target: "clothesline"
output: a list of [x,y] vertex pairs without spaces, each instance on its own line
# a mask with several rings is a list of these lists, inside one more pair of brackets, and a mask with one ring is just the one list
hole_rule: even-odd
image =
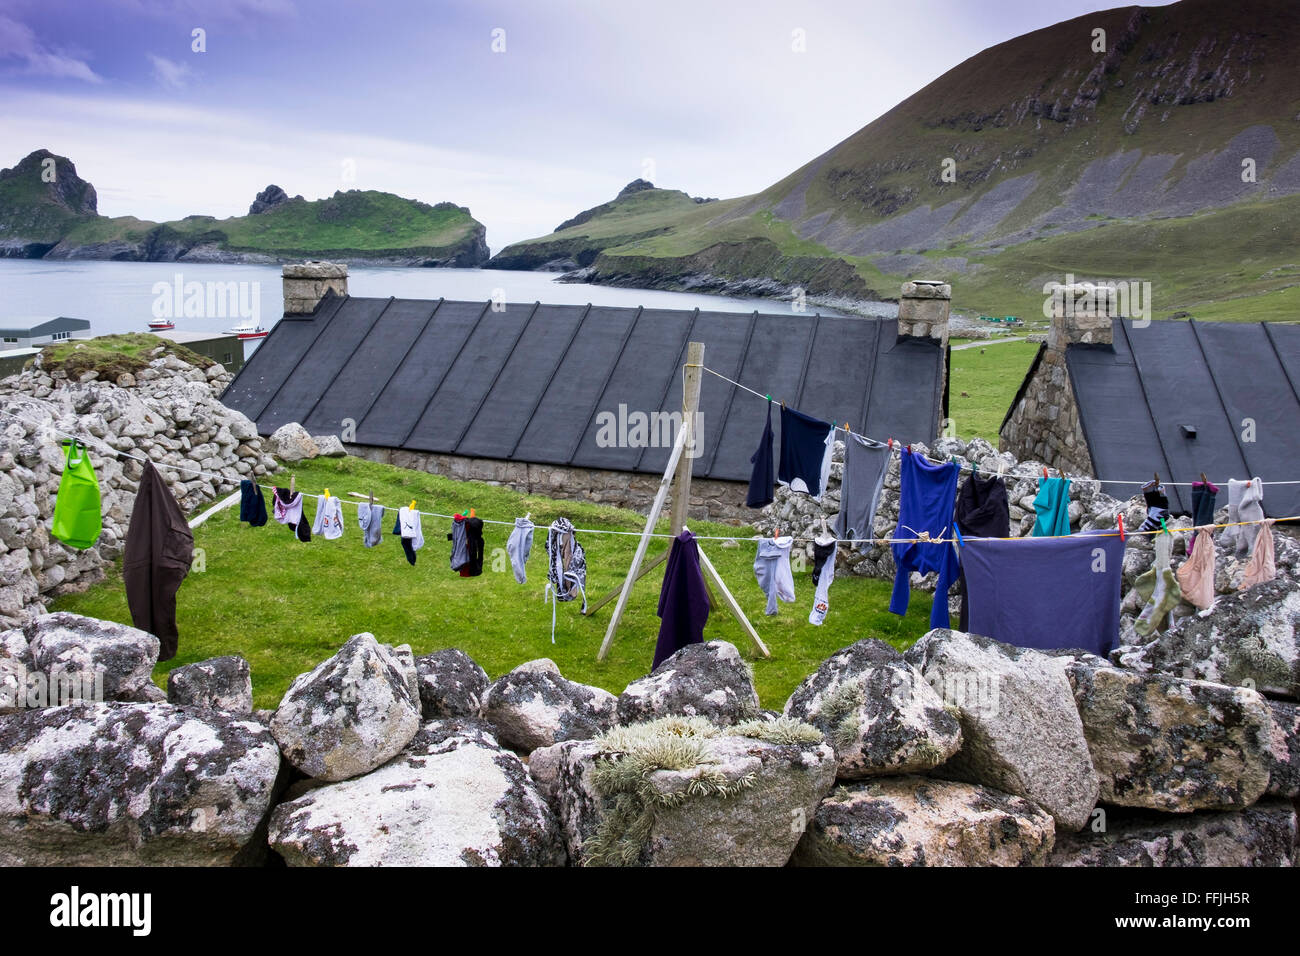
[[[87,446],[96,446],[112,455],[206,477],[222,483],[235,485],[247,479],[206,472],[191,466],[159,461],[122,451],[97,438],[81,436],[59,429],[48,423],[26,418],[7,409],[0,409],[0,413],[36,427],[47,428],[54,433]],[[919,538],[835,538],[830,540],[815,536],[789,536],[793,542],[810,543],[854,545],[865,544],[879,545],[914,544]],[[1184,529],[1192,531],[1202,528],[1221,528],[1300,520],[1300,514],[1289,517],[1240,522]],[[697,540],[756,542],[764,536],[695,535]],[[1093,532],[1093,537],[1117,537],[1157,535],[1165,532],[1162,528],[1151,531]],[[576,533],[616,535],[640,537],[644,532],[588,528],[573,528]],[[980,538],[965,536],[960,541],[956,538],[927,538],[928,543],[960,543],[966,540],[1022,540],[1022,538]],[[417,510],[419,516],[454,520],[454,514]],[[482,518],[483,523],[514,527],[514,521]],[[273,493],[277,486],[260,482],[252,482],[259,488]],[[670,539],[677,536],[666,532],[651,532],[650,537]],[[304,498],[323,499],[324,493],[301,492]],[[332,495],[341,502],[356,505],[368,503]],[[393,510],[391,506],[375,503],[386,510]],[[758,395],[745,386],[732,382],[737,386]],[[1068,537],[1043,535],[1038,537]]]
[[[779,404],[778,400],[772,398],[770,394],[761,393],[706,366],[701,365],[702,370],[767,402]],[[886,445],[884,441],[872,438],[862,433],[853,433],[849,427],[832,423],[833,430],[847,434],[855,434],[860,438]],[[1094,479],[1106,484],[1142,486],[1148,483],[1150,479],[1142,481],[1102,479]],[[899,454],[908,443],[891,438],[892,451]],[[1300,479],[1279,481],[1263,481],[1264,485],[1285,485],[1300,484]],[[1161,481],[1166,486],[1189,487],[1199,482],[1185,482]],[[973,473],[979,470],[977,466],[971,465],[964,466],[958,465],[960,470]],[[1037,478],[1037,475],[1014,475],[1010,477],[1028,477]]]

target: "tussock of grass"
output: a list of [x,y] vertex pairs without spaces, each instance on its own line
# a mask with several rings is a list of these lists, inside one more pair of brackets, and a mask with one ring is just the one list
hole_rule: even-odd
[[135,374],[145,368],[149,362],[164,355],[171,354],[192,365],[205,369],[216,363],[211,359],[200,355],[181,345],[151,334],[143,333],[127,333],[102,336],[86,340],[67,340],[45,347],[39,355],[42,369],[47,372],[64,371],[73,379],[89,371],[97,371],[101,379],[112,380],[125,373]]
[[[598,753],[592,780],[599,792],[614,801],[604,813],[596,834],[584,844],[585,865],[632,865],[640,858],[654,825],[657,811],[697,798],[731,799],[754,784],[756,777],[752,772],[736,780],[728,780],[709,760],[707,740],[724,733],[703,718],[669,717],[614,729],[597,739]],[[694,771],[677,790],[665,790],[651,783],[650,776],[660,770],[683,772]]]
[[831,739],[834,746],[841,750],[853,744],[858,738],[860,730],[860,718],[857,711],[865,702],[865,690],[861,680],[843,682],[823,698],[817,713],[818,720],[832,728]]
[[741,736],[762,740],[769,743],[784,745],[821,743],[824,738],[820,730],[795,718],[781,716],[771,720],[757,719],[742,722],[731,728],[731,732]]

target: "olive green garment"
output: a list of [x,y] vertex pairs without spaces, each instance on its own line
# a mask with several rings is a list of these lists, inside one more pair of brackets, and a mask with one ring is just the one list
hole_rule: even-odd
[[86,549],[94,545],[100,534],[102,526],[101,501],[98,481],[85,446],[75,441],[64,441],[65,465],[57,494],[51,531],[52,535],[73,548]]

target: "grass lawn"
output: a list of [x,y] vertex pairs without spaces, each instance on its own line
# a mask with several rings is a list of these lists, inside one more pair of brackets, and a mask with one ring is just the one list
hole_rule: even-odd
[[957,435],[962,438],[983,437],[997,446],[998,430],[1033,358],[1039,348],[1038,342],[1007,342],[951,352],[951,371],[949,413],[955,425]]
[[[663,572],[657,569],[639,582],[607,660],[595,661],[613,604],[584,619],[577,604],[559,605],[554,646],[550,641],[551,607],[545,603],[545,528],[555,517],[568,516],[577,527],[640,531],[645,519],[624,509],[524,495],[505,488],[465,482],[350,458],[304,462],[276,478],[285,484],[292,473],[303,491],[327,489],[346,500],[349,492],[373,493],[378,503],[395,506],[416,500],[419,510],[452,513],[474,507],[480,517],[510,521],[530,510],[537,526],[526,585],[516,583],[505,554],[508,526],[485,525],[485,568],[482,577],[465,579],[449,569],[448,519],[424,518],[425,543],[414,568],[406,563],[398,539],[390,534],[373,550],[363,548],[354,508],[344,505],[345,537],[299,544],[290,530],[272,521],[258,529],[239,522],[237,507],[210,518],[195,531],[196,566],[178,592],[179,655],[156,668],[155,679],[164,688],[169,668],[225,654],[241,654],[251,663],[256,707],[275,708],[293,677],[332,655],[351,635],[368,630],[384,643],[409,643],[418,655],[448,647],[462,647],[495,678],[527,660],[549,656],[569,678],[617,692],[649,671],[659,625],[655,611]],[[766,601],[752,574],[753,545],[743,541],[736,549],[717,541],[701,543],[772,653],[764,660],[724,608],[712,612],[704,638],[731,641],[752,664],[763,706],[779,710],[798,683],[831,653],[864,637],[878,637],[903,650],[928,630],[929,595],[917,594],[905,618],[888,613],[889,583],[858,577],[837,578],[830,592],[830,612],[820,629],[806,622],[812,601],[811,562],[795,570],[796,603],[782,604],[774,618],[763,615]],[[636,536],[579,534],[588,562],[588,594],[593,600],[622,582],[636,546]],[[83,594],[60,597],[52,607],[130,624],[118,562],[105,580]],[[696,534],[752,534],[751,529],[691,521]],[[666,539],[655,539],[650,554],[666,546]]]

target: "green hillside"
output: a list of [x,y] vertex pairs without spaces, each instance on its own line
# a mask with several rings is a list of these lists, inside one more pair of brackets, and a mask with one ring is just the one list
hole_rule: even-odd
[[[515,246],[581,247],[590,281],[664,288],[715,288],[769,278],[784,287],[864,298],[863,288],[890,297],[907,278],[942,278],[954,283],[957,309],[1041,318],[1043,283],[1065,277],[1149,280],[1157,318],[1191,310],[1199,317],[1295,319],[1300,171],[1300,84],[1292,61],[1300,42],[1300,7],[1290,0],[1248,0],[1227,7],[1212,0],[1184,0],[1164,8],[1129,7],[1088,15],[1007,41],[970,58],[850,137],[759,194],[693,207],[630,197],[581,224]],[[1092,50],[1096,29],[1105,30],[1105,49]]]
[[[188,255],[210,261],[233,260],[245,254],[285,258],[325,256],[343,259],[393,258],[414,260],[410,264],[476,266],[487,259],[484,228],[467,209],[450,203],[429,204],[378,191],[350,190],[319,200],[289,199],[279,190],[282,201],[254,214],[218,220],[207,215],[160,223],[130,217],[107,218],[96,213],[94,187],[77,176],[72,162],[42,150],[30,154],[13,169],[0,172],[0,245],[8,246],[6,254],[26,257],[93,258],[169,261]],[[43,159],[57,162],[57,182],[42,181]]]

